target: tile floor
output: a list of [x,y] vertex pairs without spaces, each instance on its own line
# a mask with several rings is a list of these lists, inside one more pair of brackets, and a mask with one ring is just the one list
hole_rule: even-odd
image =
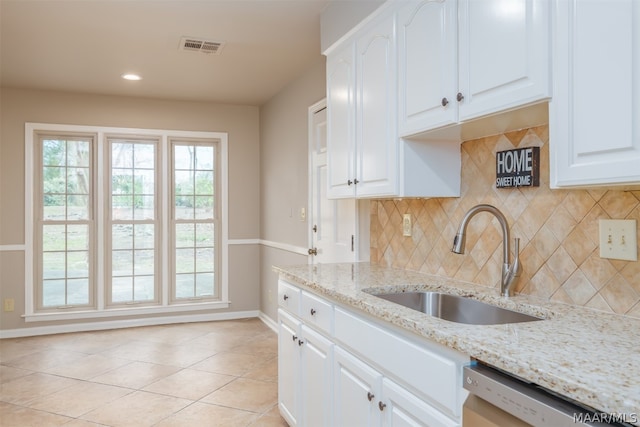
[[0,427],[44,426],[194,426],[286,426],[277,409],[277,335],[258,319],[239,320],[146,327],[0,340]]

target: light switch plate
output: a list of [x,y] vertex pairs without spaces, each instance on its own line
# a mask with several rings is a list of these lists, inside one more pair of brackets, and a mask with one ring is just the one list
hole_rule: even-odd
[[637,235],[636,220],[611,220],[599,219],[600,249],[600,257],[604,258],[633,261],[637,261]]
[[403,236],[405,236],[410,237],[412,232],[412,223],[411,214],[404,214],[403,219]]

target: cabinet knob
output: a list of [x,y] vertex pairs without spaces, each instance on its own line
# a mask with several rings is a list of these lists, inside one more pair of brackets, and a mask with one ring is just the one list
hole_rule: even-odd
[[441,105],[444,107],[446,107],[447,106],[449,102],[447,98],[445,97],[443,97],[441,101]]
[[298,337],[294,335],[293,334],[292,339],[294,342],[296,341]]
[[368,401],[372,401],[374,399],[375,395],[370,392],[368,392],[367,395]]
[[464,98],[463,94],[460,92],[458,93],[457,94],[456,98],[458,102],[461,102]]
[[355,178],[353,182],[354,184],[355,185],[356,185],[360,182],[356,179]]
[[347,181],[348,186],[350,186],[354,183],[350,180]]
[[304,344],[304,341],[300,340],[298,340],[298,345],[301,346]]
[[310,311],[310,313],[312,316],[316,314],[316,310],[312,308]]
[[288,295],[286,294],[284,294],[283,298],[285,301],[289,299]]
[[378,406],[380,411],[383,411],[386,407],[387,405],[385,404],[381,401],[379,401]]

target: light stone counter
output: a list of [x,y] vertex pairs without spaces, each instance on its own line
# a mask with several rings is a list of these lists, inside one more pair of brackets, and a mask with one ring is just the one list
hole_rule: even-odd
[[[323,264],[273,268],[281,278],[297,284],[331,300],[361,310],[370,315],[442,344],[603,412],[625,414],[628,420],[640,425],[634,418],[640,417],[640,320],[575,306],[549,302],[523,295],[507,298],[499,297],[497,290],[465,282],[410,271],[385,268],[367,263]],[[547,320],[503,325],[467,325],[442,320],[375,297],[371,293],[388,293],[400,290],[428,290],[472,297],[492,304],[545,318]]]

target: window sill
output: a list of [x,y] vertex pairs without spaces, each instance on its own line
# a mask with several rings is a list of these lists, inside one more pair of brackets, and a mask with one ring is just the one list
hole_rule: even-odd
[[207,310],[229,309],[230,301],[216,301],[214,302],[191,303],[185,304],[175,304],[163,306],[141,307],[112,308],[101,310],[94,310],[96,309],[68,312],[30,313],[22,316],[26,322],[39,322],[69,320],[82,319],[115,318],[119,317],[132,316],[163,314],[180,313]]

